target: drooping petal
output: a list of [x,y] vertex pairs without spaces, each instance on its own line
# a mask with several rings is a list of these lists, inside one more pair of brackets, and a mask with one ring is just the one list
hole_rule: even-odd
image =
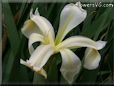
[[47,78],[47,74],[45,70],[42,68],[42,69],[38,71],[33,69],[33,67],[29,65],[31,64],[29,64],[25,61],[21,59],[20,58],[20,63],[28,67],[39,74],[43,75],[46,79]]
[[81,36],[75,36],[68,38],[61,43],[57,46],[58,49],[63,48],[70,48],[70,49],[82,47],[86,47],[93,48],[97,50],[99,50],[103,48],[106,44],[106,42],[104,41],[98,41],[96,42],[92,40],[89,38]]
[[99,64],[101,57],[98,51],[94,49],[88,48],[87,48],[85,52],[84,61],[84,66],[85,68],[90,70],[95,69],[99,66]]
[[75,55],[71,50],[67,49],[64,49],[60,50],[60,52],[62,56],[62,64],[60,70],[62,74],[65,79],[66,80],[70,83],[72,83],[74,79],[74,76],[79,73],[81,66],[81,62],[79,58],[77,58],[79,57]]
[[29,37],[32,33],[36,33],[41,34],[41,32],[38,28],[36,24],[31,20],[30,19],[26,21],[25,22],[21,30],[24,35],[28,38],[29,38]]
[[44,43],[44,39],[42,35],[36,33],[32,33],[29,37],[29,41],[28,46],[30,54],[32,54],[34,50],[34,49],[32,45],[33,43],[38,42]]
[[56,42],[55,40],[56,44],[57,44],[61,42],[68,32],[72,30],[72,29],[78,25],[83,21],[84,21],[85,17],[86,18],[87,13],[83,8],[82,10],[81,3],[79,2],[75,3],[77,4],[72,4],[74,3],[66,5],[63,9],[60,16],[60,23],[58,33],[56,38]]
[[49,40],[49,44],[50,42],[53,46],[54,45],[54,41],[55,37],[54,30],[51,24],[47,19],[43,17],[38,15],[35,15],[31,17],[31,20],[34,21],[34,22],[39,28],[42,33],[45,37],[45,38]]
[[29,59],[28,61],[27,59],[27,63],[29,63],[32,67],[33,65],[33,69],[39,71],[37,70],[41,70],[41,69],[46,63],[50,57],[54,52],[54,50],[51,45],[41,45],[37,47],[34,51]]

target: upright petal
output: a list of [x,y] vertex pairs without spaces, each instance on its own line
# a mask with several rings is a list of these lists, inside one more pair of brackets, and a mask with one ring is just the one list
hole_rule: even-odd
[[50,42],[53,46],[54,45],[54,41],[55,37],[54,30],[50,22],[45,18],[39,15],[35,15],[31,17],[31,19],[39,28],[42,33],[45,37],[45,38],[49,40],[49,44]]
[[36,24],[31,20],[30,19],[26,21],[25,22],[21,30],[24,35],[28,38],[29,38],[29,37],[32,33],[36,33],[41,34],[41,32],[38,28]]
[[74,3],[66,5],[63,9],[60,16],[60,21],[58,33],[56,38],[56,42],[55,40],[56,44],[57,44],[61,42],[68,32],[72,30],[72,29],[78,25],[83,21],[84,21],[85,17],[86,18],[87,13],[83,8],[82,10],[81,3],[79,2],[75,3],[77,4],[72,4]]
[[94,49],[88,48],[87,48],[85,52],[84,61],[84,67],[90,70],[95,69],[99,66],[99,64],[101,57],[98,51]]
[[75,36],[68,38],[61,43],[57,46],[58,49],[65,48],[70,48],[70,49],[82,47],[86,47],[93,48],[97,50],[99,50],[103,48],[106,44],[106,42],[104,41],[98,41],[96,42],[92,40],[89,38],[81,36]]
[[62,56],[62,65],[60,69],[61,72],[64,78],[70,83],[72,83],[74,79],[74,76],[79,73],[81,66],[81,62],[79,58],[77,58],[79,57],[75,55],[71,50],[67,49],[63,49],[61,50],[60,51],[60,52]]
[[39,46],[38,46],[32,54],[30,58],[29,59],[28,61],[27,59],[27,63],[29,63],[32,67],[33,65],[33,69],[38,71],[39,70],[44,66],[50,57],[54,52],[54,50],[51,45],[41,45]]
[[32,54],[34,50],[33,45],[32,44],[36,42],[39,42],[44,43],[44,37],[41,35],[36,33],[32,33],[29,37],[29,41],[28,46],[30,54]]
[[42,35],[45,36],[45,40],[46,40],[48,45],[50,42],[53,46],[54,45],[54,41],[55,37],[54,30],[50,22],[45,18],[41,16],[40,15],[38,11],[38,8],[36,8],[34,15],[33,13],[33,9],[31,9],[30,14],[30,19],[26,21],[22,29],[22,33],[28,38],[31,34],[32,33],[37,33]]
[[37,7],[34,14],[33,13],[33,7],[30,11],[30,18],[31,18],[35,15],[38,16],[40,16],[40,14],[38,10],[38,9]]

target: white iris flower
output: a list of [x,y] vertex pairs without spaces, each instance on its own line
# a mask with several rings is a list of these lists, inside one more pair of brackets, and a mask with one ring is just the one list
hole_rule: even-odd
[[[33,13],[31,9],[30,15],[30,19],[26,21],[22,29],[22,32],[29,40],[28,46],[30,54],[31,54],[30,59],[26,61],[20,60],[20,63],[27,66],[33,70],[44,76],[46,79],[47,75],[46,72],[43,68],[43,67],[46,63],[50,57],[52,55],[60,52],[62,59],[62,64],[60,70],[65,80],[66,80],[70,83],[73,82],[75,75],[79,73],[81,66],[81,62],[79,58],[71,49],[83,47],[88,47],[85,52],[84,61],[84,67],[91,70],[92,69],[94,69],[98,67],[101,57],[98,51],[104,47],[106,43],[105,41],[98,41],[96,42],[86,37],[80,36],[76,36],[70,37],[64,40],[63,40],[64,38],[67,34],[69,32],[78,25],[82,22],[83,22],[86,17],[87,13],[82,7],[80,2],[75,3],[77,4],[69,4],[64,7],[61,13],[60,17],[60,21],[59,28],[56,38],[55,37],[54,29],[53,28],[50,22],[45,18],[40,15],[37,8],[34,14]],[[36,42],[41,42],[41,44],[35,49],[34,49],[32,44]]]

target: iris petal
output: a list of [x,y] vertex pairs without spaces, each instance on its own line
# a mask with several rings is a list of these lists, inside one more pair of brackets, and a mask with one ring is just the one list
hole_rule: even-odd
[[47,74],[45,70],[42,68],[43,69],[36,71],[38,70],[34,70],[32,66],[25,61],[21,59],[20,58],[20,63],[28,67],[33,70],[37,73],[40,74],[46,78],[47,78]]
[[85,68],[90,70],[95,69],[99,66],[99,64],[101,57],[98,51],[94,49],[88,48],[87,48],[85,52],[84,61],[84,66]]
[[32,33],[36,33],[41,34],[41,32],[37,26],[33,21],[29,19],[30,20],[25,21],[25,22],[21,30],[25,37],[26,36],[28,39],[29,37]]
[[28,46],[30,54],[32,54],[34,50],[33,46],[32,45],[33,43],[38,42],[44,43],[44,40],[42,35],[36,33],[32,33],[29,38],[29,42]]
[[61,48],[68,48],[72,49],[82,47],[86,47],[93,48],[97,50],[99,50],[103,48],[105,46],[106,42],[104,41],[98,41],[96,42],[92,40],[89,38],[81,36],[74,36],[69,38],[68,38],[59,44],[59,45],[56,47],[60,49]]
[[42,33],[44,37],[45,35],[45,38],[49,40],[49,44],[50,42],[53,46],[54,45],[54,41],[55,37],[54,30],[50,22],[45,18],[41,16],[34,15],[31,19],[33,21],[34,21],[37,26],[37,28],[38,26],[40,30]]
[[75,27],[81,23],[83,20],[84,22],[85,17],[86,19],[87,12],[83,9],[82,8],[80,3],[78,2],[75,4],[69,4],[64,7],[61,13],[60,17],[60,21],[58,33],[56,38],[56,42],[55,40],[56,44],[57,44],[61,42],[68,32],[69,32]]
[[72,83],[74,79],[75,75],[79,73],[81,66],[81,62],[77,55],[74,54],[71,50],[67,49],[64,49],[60,50],[60,52],[62,56],[62,64],[60,70],[64,78],[70,83]]
[[36,48],[27,62],[32,66],[33,66],[33,69],[38,70],[40,70],[46,63],[50,57],[54,52],[54,50],[51,45],[41,45]]

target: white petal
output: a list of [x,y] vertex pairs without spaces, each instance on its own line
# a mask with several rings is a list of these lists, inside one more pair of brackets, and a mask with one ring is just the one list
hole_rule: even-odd
[[[83,20],[84,22],[85,17],[86,19],[87,12],[83,9],[82,8],[79,2],[75,3],[77,4],[72,4],[74,3],[66,5],[63,9],[60,16],[60,22],[59,29],[56,40],[57,44],[63,40],[63,39],[69,31],[70,31],[75,27],[81,23]],[[77,5],[78,4],[80,5]]]
[[105,41],[100,41],[96,42],[92,40],[89,38],[81,36],[74,36],[69,38],[68,38],[58,45],[57,48],[60,48],[58,49],[63,48],[70,48],[70,49],[82,47],[86,47],[93,48],[98,50],[104,47],[106,43]]
[[40,46],[36,48],[34,52],[32,54],[30,58],[27,62],[32,66],[33,66],[33,69],[38,71],[39,70],[44,66],[50,57],[54,52],[54,50],[51,45],[40,45]]
[[35,15],[40,15],[38,9],[39,8],[36,8],[35,13]]
[[44,41],[43,36],[39,34],[36,33],[32,33],[29,38],[29,42],[28,46],[30,54],[32,54],[34,50],[34,49],[32,45],[33,43],[38,42],[42,42],[43,44]]
[[28,67],[38,73],[42,75],[46,78],[47,78],[47,74],[45,70],[42,68],[42,69],[38,71],[33,69],[33,67],[25,61],[21,59],[20,58],[20,63]]
[[54,30],[50,22],[45,18],[39,15],[38,8],[36,8],[34,15],[33,13],[33,9],[31,9],[30,14],[30,20],[27,20],[24,25],[22,29],[22,32],[28,39],[32,32],[33,33],[37,33],[43,35],[44,36],[46,37],[44,37],[46,42],[48,42],[45,44],[49,44],[49,43],[53,45],[54,45],[54,41],[55,37]]
[[98,42],[97,40],[97,46],[98,50],[99,50],[105,47],[106,43],[108,42],[99,40]]
[[41,16],[40,15],[37,7],[34,14],[33,11],[33,7],[30,11],[30,18],[31,18],[35,15]]
[[81,62],[79,58],[77,58],[79,57],[75,55],[71,50],[67,49],[63,49],[61,50],[60,51],[60,52],[62,56],[62,65],[60,69],[61,72],[64,78],[70,83],[72,83],[74,79],[74,76],[79,73],[81,66]]
[[47,36],[47,40],[48,39],[50,43],[54,44],[55,35],[54,34],[54,30],[50,22],[45,18],[41,16],[35,15],[30,19],[33,21],[34,21],[41,31],[46,38]]
[[99,64],[101,57],[98,51],[94,49],[88,48],[87,48],[85,52],[84,61],[84,67],[90,70],[95,69],[99,66]]
[[24,35],[28,38],[29,38],[29,37],[32,33],[36,33],[41,34],[41,33],[36,24],[31,20],[29,20],[25,21],[25,22],[22,29],[21,30]]
[[[40,52],[40,50],[41,50],[46,46],[44,45],[40,45],[35,49],[38,49],[36,50]],[[29,62],[29,60],[36,61],[33,59],[37,58],[34,56],[34,58],[32,57],[28,58],[30,59],[26,61]],[[32,54],[33,54],[33,53],[32,52]]]
[[20,63],[28,67],[31,67],[30,64],[29,64],[25,61],[21,59],[20,58]]

